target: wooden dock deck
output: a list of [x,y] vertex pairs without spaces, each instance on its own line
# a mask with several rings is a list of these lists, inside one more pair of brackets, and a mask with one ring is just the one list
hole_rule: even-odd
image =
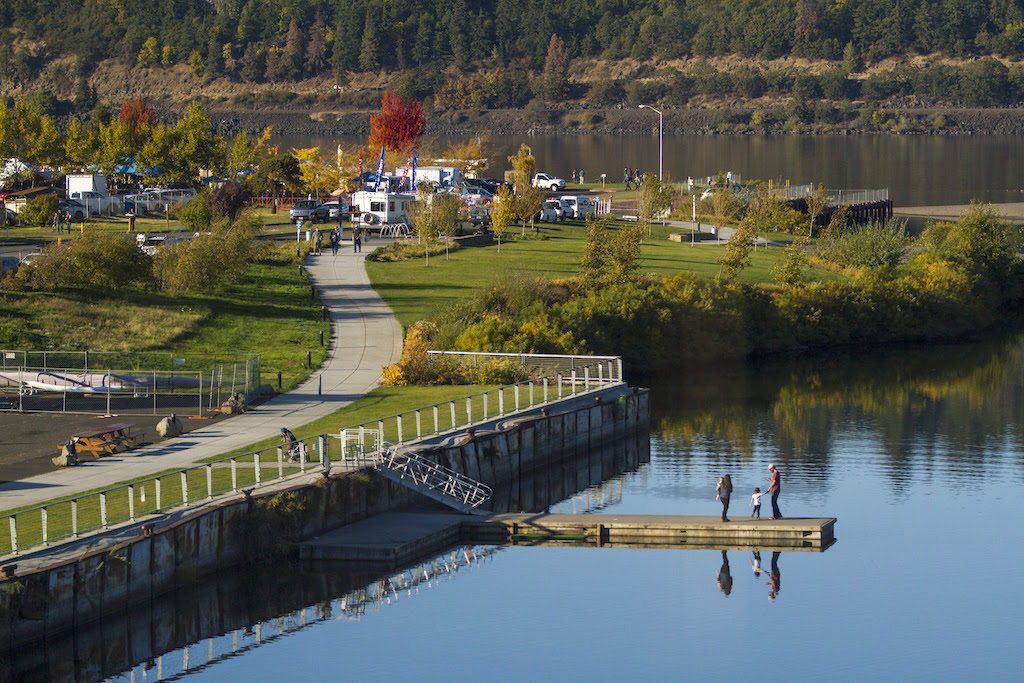
[[747,549],[822,552],[835,542],[834,529],[836,518],[789,518],[777,520],[734,517],[729,523],[712,516],[689,516],[521,513],[474,517],[453,513],[413,513],[386,513],[335,530],[300,544],[300,558],[316,560],[343,560],[395,564],[408,562],[459,543],[513,544],[524,545],[563,544],[608,547],[679,548],[729,550]]

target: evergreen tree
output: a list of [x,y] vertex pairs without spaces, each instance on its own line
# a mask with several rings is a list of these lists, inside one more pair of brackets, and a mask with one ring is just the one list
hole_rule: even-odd
[[555,101],[563,101],[568,95],[568,79],[569,57],[564,42],[556,34],[552,34],[549,42],[547,56],[544,71],[544,88],[548,99]]
[[425,13],[419,17],[415,41],[412,52],[412,58],[420,65],[430,61],[432,56],[433,40],[433,25],[434,19],[430,13]]
[[367,12],[364,27],[358,59],[359,68],[363,71],[374,71],[378,69],[380,64],[380,41],[371,12]]
[[301,79],[303,75],[304,53],[304,42],[296,19],[292,18],[290,22],[281,59],[281,68],[284,76],[293,79]]
[[318,76],[323,71],[327,64],[326,60],[325,29],[322,21],[318,18],[310,30],[310,34],[306,50],[304,66],[306,73],[312,76]]

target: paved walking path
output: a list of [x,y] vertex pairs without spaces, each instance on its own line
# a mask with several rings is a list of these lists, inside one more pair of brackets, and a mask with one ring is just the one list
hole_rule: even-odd
[[203,458],[228,452],[276,435],[282,426],[293,428],[325,416],[357,399],[375,386],[380,377],[382,367],[397,361],[401,353],[402,340],[401,327],[389,308],[370,285],[362,259],[365,254],[353,254],[350,245],[343,244],[336,257],[328,249],[323,255],[309,257],[307,267],[332,320],[333,339],[326,361],[304,384],[241,415],[163,442],[74,467],[61,469],[43,475],[0,485],[0,510],[33,505],[170,469],[187,466]]

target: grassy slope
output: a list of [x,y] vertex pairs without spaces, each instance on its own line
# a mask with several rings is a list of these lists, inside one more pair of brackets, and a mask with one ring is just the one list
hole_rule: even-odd
[[[367,270],[374,287],[389,304],[404,327],[471,296],[476,289],[513,274],[557,278],[570,277],[578,274],[585,241],[585,228],[581,222],[570,221],[560,224],[542,224],[541,231],[549,240],[517,239],[502,244],[499,252],[497,246],[471,247],[452,252],[450,259],[431,258],[429,268],[422,259],[391,263],[367,262]],[[667,240],[668,234],[677,229],[664,226],[653,226],[651,237],[644,237],[640,272],[669,276],[687,272],[709,279],[717,276],[719,268],[717,261],[724,253],[724,245],[678,243]],[[740,273],[740,281],[755,283],[770,281],[772,268],[783,251],[777,248],[760,248],[751,254],[751,266]],[[838,277],[829,271],[809,268],[807,277],[819,280]]]

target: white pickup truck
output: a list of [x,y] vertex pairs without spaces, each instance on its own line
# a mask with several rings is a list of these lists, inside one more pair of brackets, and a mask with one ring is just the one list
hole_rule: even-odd
[[565,189],[565,180],[551,176],[550,174],[544,173],[538,173],[533,177],[532,184],[535,187],[547,189],[553,192]]

